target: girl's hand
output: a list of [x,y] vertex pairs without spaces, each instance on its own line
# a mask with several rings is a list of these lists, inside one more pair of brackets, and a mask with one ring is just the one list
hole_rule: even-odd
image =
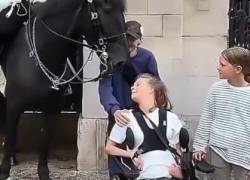
[[143,166],[143,161],[141,157],[140,156],[136,157],[134,157],[134,155],[137,150],[138,149],[129,149],[127,145],[127,151],[128,157],[130,157],[133,161],[136,167],[140,170],[142,170]]
[[193,153],[193,158],[196,160],[201,161],[202,159],[206,159],[207,157],[207,152],[202,151],[198,151]]
[[169,174],[174,177],[181,179],[183,178],[181,168],[179,165],[173,164],[172,165],[168,167]]
[[127,149],[128,157],[132,159],[134,155],[135,151],[133,150]]
[[144,169],[143,168],[143,160],[140,156],[138,157],[133,158],[133,161],[136,167],[140,170]]
[[134,155],[137,150],[138,149],[129,149],[127,145],[127,156],[131,158],[132,160],[134,156]]

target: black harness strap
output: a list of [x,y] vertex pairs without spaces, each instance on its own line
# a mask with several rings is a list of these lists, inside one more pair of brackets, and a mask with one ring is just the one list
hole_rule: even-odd
[[[163,143],[162,143],[157,134],[156,135],[154,128],[156,127],[153,127],[153,129],[149,127],[144,118],[142,113],[140,111],[133,111],[133,113],[144,135],[144,139],[143,142],[139,148],[140,152],[146,153],[147,152],[155,150],[165,150],[167,149]],[[167,128],[166,115],[166,111],[164,110],[159,110],[159,124],[156,128],[160,131],[166,142],[168,142],[166,135]]]
[[[140,110],[135,113],[133,111],[135,118],[136,118],[139,125],[140,126],[139,122],[142,121],[145,123],[143,116],[148,119],[151,124],[152,125],[154,129],[153,129],[158,138],[163,146],[170,151],[170,152],[179,157],[181,156],[175,149],[170,146],[169,145],[169,141],[168,141],[166,136],[167,124],[167,110],[159,108],[159,126],[157,127],[154,123],[144,112]],[[176,162],[177,162],[176,156],[175,158]],[[165,128],[165,133],[163,132],[164,130]],[[145,153],[144,150],[143,153]],[[142,120],[141,118],[142,116]],[[143,146],[142,148],[144,148]]]

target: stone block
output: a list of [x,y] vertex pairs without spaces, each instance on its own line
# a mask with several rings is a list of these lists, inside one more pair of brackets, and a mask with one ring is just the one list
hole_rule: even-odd
[[96,121],[96,137],[97,155],[97,170],[106,170],[108,167],[108,156],[106,152],[104,151],[105,147],[106,137],[106,133],[108,122],[107,124],[108,120],[106,119],[100,119]]
[[95,120],[91,119],[84,119],[80,117],[78,121],[78,128],[77,143],[78,147],[77,166],[77,170],[82,171],[92,170],[96,170],[97,166],[97,157],[96,138],[96,124]]
[[77,141],[78,149],[77,164],[77,168],[79,171],[106,170],[107,168],[107,155],[104,150],[105,142],[106,138],[107,120],[105,119],[90,119],[84,118],[80,116],[78,123]]
[[92,82],[94,83],[89,83],[83,84],[83,90],[82,107],[82,112],[84,117],[91,118],[96,118],[105,117],[107,116],[103,109],[102,105],[100,103],[98,89],[98,82]]
[[161,38],[145,37],[143,40],[143,47],[145,47],[149,49],[154,53],[158,60],[159,61],[165,61],[169,59],[182,59],[182,38],[180,37],[169,37]]
[[148,14],[183,14],[183,0],[152,0],[148,0]]
[[201,11],[208,11],[210,8],[210,0],[197,0],[197,9]]
[[167,79],[165,78],[171,75],[172,75],[172,69],[171,65],[172,61],[171,59],[167,59],[161,60],[163,59],[157,59],[158,70],[160,75],[161,79]]
[[184,2],[184,17],[183,32],[184,36],[213,36],[222,35],[226,36],[227,35],[228,25],[228,14],[227,16],[229,2],[227,1],[229,0],[219,0],[221,1],[214,0],[210,0],[210,6],[209,11],[201,11],[197,9],[197,1],[191,0],[187,0],[185,1]]
[[135,20],[142,24],[143,28],[143,35],[146,37],[150,36],[151,37],[161,37],[163,34],[162,16],[160,15],[127,15],[126,18],[127,22],[129,20]]
[[190,115],[199,115],[201,112],[207,92],[212,83],[218,80],[218,78],[216,77],[194,77],[190,76],[182,77],[170,76],[166,78],[166,83],[169,90],[169,95],[174,107],[173,111],[177,113],[177,114]]
[[147,14],[147,0],[127,0],[127,12],[125,13],[130,14]]
[[173,72],[173,76],[216,76],[217,78],[217,58],[221,51],[227,47],[226,38],[224,37],[186,37],[188,38],[183,38],[183,59],[178,61],[173,61],[173,66],[172,64]]
[[174,37],[182,36],[183,32],[182,34],[183,28],[183,15],[164,15],[163,18],[163,35],[164,37],[171,36],[176,36]]

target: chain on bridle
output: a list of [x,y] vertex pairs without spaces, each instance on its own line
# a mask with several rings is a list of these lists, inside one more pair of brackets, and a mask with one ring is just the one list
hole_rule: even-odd
[[[97,77],[86,81],[82,80],[83,83],[97,81],[104,76],[109,69],[108,60],[109,56],[106,50],[108,43],[112,43],[124,38],[126,38],[125,32],[120,34],[113,35],[106,37],[104,34],[96,8],[92,0],[87,0],[88,10],[94,30],[98,37],[97,40],[98,44],[87,44],[82,41],[76,40],[71,38],[66,35],[63,35],[57,32],[52,29],[41,19],[39,20],[47,30],[56,36],[62,39],[70,42],[76,45],[89,48],[91,52],[95,52],[99,55],[100,61],[104,68],[102,69]],[[40,59],[36,48],[35,31],[36,24],[37,18],[35,17],[31,25],[31,6],[29,2],[28,21],[26,25],[26,37],[30,50],[30,57],[35,57],[36,63],[41,69],[46,76],[52,84],[52,89],[59,90],[58,86],[69,83],[83,71],[85,65],[84,63],[77,73],[74,69],[73,71],[75,72],[73,76],[67,80],[63,80],[63,76],[67,68],[67,64],[65,64],[65,69],[61,76],[59,77],[49,70],[43,63]],[[76,12],[75,19],[73,19],[71,26],[74,26],[75,21],[83,7],[84,6],[80,6]],[[82,39],[85,40],[85,38]]]

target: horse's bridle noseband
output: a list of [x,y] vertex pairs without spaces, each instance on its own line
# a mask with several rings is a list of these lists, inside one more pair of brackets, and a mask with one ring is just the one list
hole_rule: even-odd
[[105,36],[103,32],[103,28],[102,28],[99,16],[96,8],[93,2],[93,0],[87,0],[88,12],[91,18],[91,23],[92,21],[93,28],[98,37],[98,46],[101,53],[99,55],[100,58],[102,63],[105,67],[100,74],[101,77],[103,73],[104,75],[108,70],[108,60],[109,56],[106,50],[107,48],[107,44],[115,42],[125,38],[126,40],[126,33],[124,32],[120,34],[113,35],[106,37]]

